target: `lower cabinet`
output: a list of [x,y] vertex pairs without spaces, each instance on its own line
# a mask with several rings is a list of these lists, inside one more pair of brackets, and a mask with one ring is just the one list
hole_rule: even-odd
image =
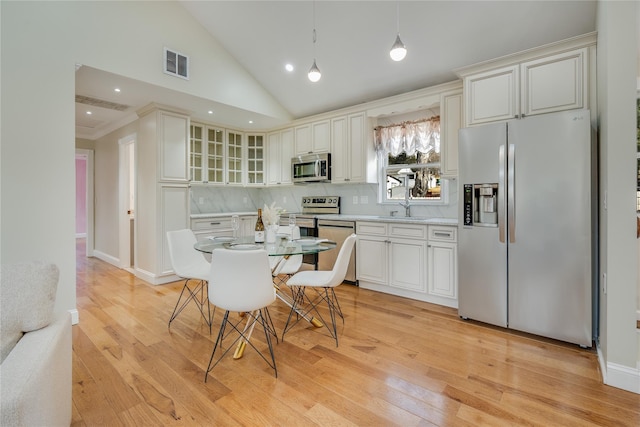
[[[196,236],[197,240],[201,240],[210,237],[229,237],[233,236],[233,232],[231,215],[226,215],[222,216],[215,216],[203,218],[191,218],[191,228]],[[254,232],[257,215],[240,215],[240,227],[238,232],[239,236],[253,236]]]
[[456,228],[449,226],[431,226],[419,224],[372,222],[357,222],[357,278],[360,287],[405,297],[457,308],[457,281]]

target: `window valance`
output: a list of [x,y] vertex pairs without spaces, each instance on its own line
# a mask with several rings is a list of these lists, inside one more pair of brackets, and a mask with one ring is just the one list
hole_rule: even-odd
[[403,152],[410,156],[414,155],[417,151],[425,154],[433,151],[439,154],[440,150],[440,117],[436,116],[428,119],[424,119],[404,122],[387,126],[379,126],[374,129],[374,142],[375,148],[378,153],[389,154],[396,156]]

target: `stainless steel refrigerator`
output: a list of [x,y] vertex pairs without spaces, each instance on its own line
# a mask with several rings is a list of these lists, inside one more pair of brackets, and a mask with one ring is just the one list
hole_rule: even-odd
[[459,143],[459,174],[460,196],[458,261],[459,265],[459,316],[466,318],[577,344],[586,347],[592,347],[592,218],[591,138],[589,110],[574,110],[461,129]]

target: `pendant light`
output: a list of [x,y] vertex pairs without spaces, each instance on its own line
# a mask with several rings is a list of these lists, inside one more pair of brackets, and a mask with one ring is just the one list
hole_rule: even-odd
[[315,0],[313,3],[313,43],[314,57],[313,64],[308,73],[308,77],[310,81],[314,83],[319,81],[321,77],[321,73],[316,63],[316,42],[317,36],[316,38],[315,19]]
[[397,6],[397,36],[395,41],[389,53],[392,60],[396,61],[400,61],[404,59],[407,53],[407,50],[400,38],[399,29],[400,29],[399,20],[399,13],[400,5],[398,1]]

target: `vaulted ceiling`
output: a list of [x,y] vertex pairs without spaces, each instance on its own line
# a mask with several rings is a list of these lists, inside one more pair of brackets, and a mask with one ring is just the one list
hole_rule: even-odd
[[[593,31],[596,25],[596,1],[262,1],[184,1],[179,2],[266,90],[270,92],[293,117],[299,118],[455,80],[454,69]],[[122,112],[94,106],[92,116],[86,116],[86,104],[76,103],[77,136],[92,138],[128,120],[136,109],[151,102],[167,103],[193,110],[211,100],[191,97],[82,66],[77,73],[77,95],[97,96],[108,101],[115,100],[130,107]],[[220,105],[215,111],[231,126],[242,126],[247,112]],[[403,61],[393,62],[388,55],[398,30],[409,53]],[[314,58],[323,75],[320,81],[312,84],[306,77]],[[114,97],[111,86],[98,89],[110,79],[116,79],[120,85],[127,85],[128,91]],[[287,63],[293,65],[293,72],[284,70]],[[315,48],[313,42],[313,27],[317,30]]]

